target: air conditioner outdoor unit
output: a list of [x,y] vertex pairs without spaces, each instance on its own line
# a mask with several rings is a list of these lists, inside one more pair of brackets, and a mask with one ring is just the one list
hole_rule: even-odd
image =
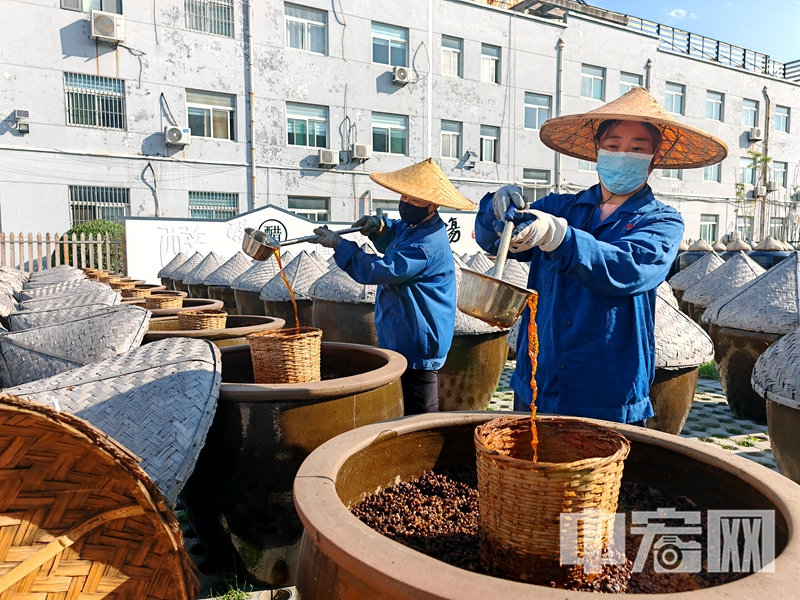
[[778,186],[777,182],[771,180],[767,182],[766,191],[769,192],[773,192],[777,190]]
[[408,68],[400,66],[395,66],[393,71],[393,75],[392,79],[393,83],[404,85],[411,82],[411,74]]
[[91,37],[104,42],[117,43],[124,41],[124,16],[115,13],[93,10],[91,11]]
[[318,152],[318,162],[319,166],[333,166],[338,165],[338,152],[334,150],[326,149],[320,149]]
[[749,141],[759,141],[763,140],[764,136],[763,127],[752,127],[749,133]]
[[27,110],[19,109],[15,109],[14,113],[14,117],[16,121],[20,121],[24,119],[28,119],[30,115],[29,111]]
[[174,126],[166,126],[164,130],[164,139],[166,144],[176,146],[185,146],[191,144],[191,130],[188,128],[182,128]]
[[367,160],[371,158],[371,146],[366,144],[362,144],[356,143],[353,147],[353,159],[360,160]]
[[754,196],[757,197],[762,197],[766,196],[767,190],[766,186],[756,186],[754,189]]

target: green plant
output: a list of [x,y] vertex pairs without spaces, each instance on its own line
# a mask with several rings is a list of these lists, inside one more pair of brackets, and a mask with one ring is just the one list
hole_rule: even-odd
[[[75,239],[79,241],[82,233],[88,241],[90,234],[96,239],[104,239],[107,232],[110,239],[121,239],[124,235],[125,229],[123,224],[102,219],[97,219],[74,226],[66,232],[67,239],[71,242],[74,233]],[[81,247],[80,245],[73,247],[70,242],[68,249],[69,261],[73,266],[90,265],[90,251],[93,255],[94,267],[102,269],[108,269],[116,272],[121,271],[119,264],[109,264],[104,247],[99,247],[95,245]],[[60,263],[64,264],[67,260],[67,253],[63,244],[58,246]],[[78,252],[83,252],[83,263],[78,256],[73,256],[74,248],[78,248]],[[110,258],[112,263],[114,262],[114,251],[112,248]],[[52,264],[55,264],[55,252],[51,256]],[[121,257],[121,246],[116,253],[117,257]]]
[[709,443],[713,443],[714,439],[713,437],[704,437],[702,438],[698,438],[698,441]]
[[722,444],[721,447],[726,450],[732,450],[730,451],[737,450],[737,447],[735,446],[728,445]]
[[211,594],[218,600],[248,600],[253,589],[252,584],[239,584],[238,579],[234,574],[233,578],[229,575],[225,575],[225,584],[227,588],[224,592],[214,589],[211,590]]
[[699,370],[699,377],[704,378],[710,379],[719,380],[719,376],[714,361],[700,365]]
[[188,518],[185,511],[181,510],[177,510],[175,514],[177,519],[179,523],[183,524],[188,523]]
[[748,438],[744,438],[746,439],[739,440],[735,440],[736,444],[741,447],[754,447],[755,443],[750,439]]

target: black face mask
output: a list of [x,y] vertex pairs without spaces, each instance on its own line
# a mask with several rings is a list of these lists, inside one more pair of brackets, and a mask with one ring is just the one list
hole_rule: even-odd
[[399,211],[401,220],[410,225],[417,225],[427,218],[429,207],[427,206],[423,207],[419,207],[406,202],[401,201],[399,204]]

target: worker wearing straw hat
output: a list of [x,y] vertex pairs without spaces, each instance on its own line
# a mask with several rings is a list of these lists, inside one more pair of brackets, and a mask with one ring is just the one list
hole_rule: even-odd
[[[539,136],[546,146],[568,156],[597,162],[599,184],[576,194],[551,194],[524,208],[520,187],[507,186],[482,198],[476,225],[476,240],[485,250],[495,250],[505,220],[515,222],[510,258],[531,262],[529,286],[540,293],[536,318],[540,344],[537,379],[537,408],[543,412],[589,417],[643,425],[654,413],[649,397],[655,366],[654,323],[656,288],[665,278],[676,255],[685,226],[677,211],[657,200],[646,181],[654,168],[675,169],[697,168],[721,162],[728,153],[725,144],[708,133],[676,121],[644,88],[634,88],[618,99],[586,113],[552,118],[543,124]],[[519,360],[512,381],[516,410],[528,409],[532,399],[530,361]],[[518,339],[519,357],[526,356],[529,313],[525,310]]]
[[384,256],[379,256],[362,251],[355,243],[344,239],[324,227],[313,230],[318,236],[315,242],[335,249],[334,257],[337,264],[360,284],[377,284],[375,323],[380,346],[401,353],[408,360],[408,367],[401,379],[406,415],[438,411],[438,370],[443,366],[453,339],[456,308],[456,287],[454,262],[445,225],[437,211],[439,206],[457,209],[473,209],[477,206],[458,192],[435,161],[430,159],[390,173],[374,172],[370,174],[371,179],[382,186],[401,195],[399,207],[400,220],[393,220],[376,216],[364,216],[355,223]]

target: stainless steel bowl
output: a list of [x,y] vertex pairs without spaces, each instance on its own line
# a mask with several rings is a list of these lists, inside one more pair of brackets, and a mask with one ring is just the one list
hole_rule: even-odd
[[242,241],[242,248],[243,252],[255,260],[264,261],[268,259],[279,245],[270,235],[262,231],[247,227],[244,231],[244,235]]
[[491,325],[505,329],[512,326],[523,310],[529,297],[537,293],[532,290],[526,289],[492,277],[466,269],[462,269],[462,277],[458,292],[457,303],[458,309],[468,315],[479,319]]

